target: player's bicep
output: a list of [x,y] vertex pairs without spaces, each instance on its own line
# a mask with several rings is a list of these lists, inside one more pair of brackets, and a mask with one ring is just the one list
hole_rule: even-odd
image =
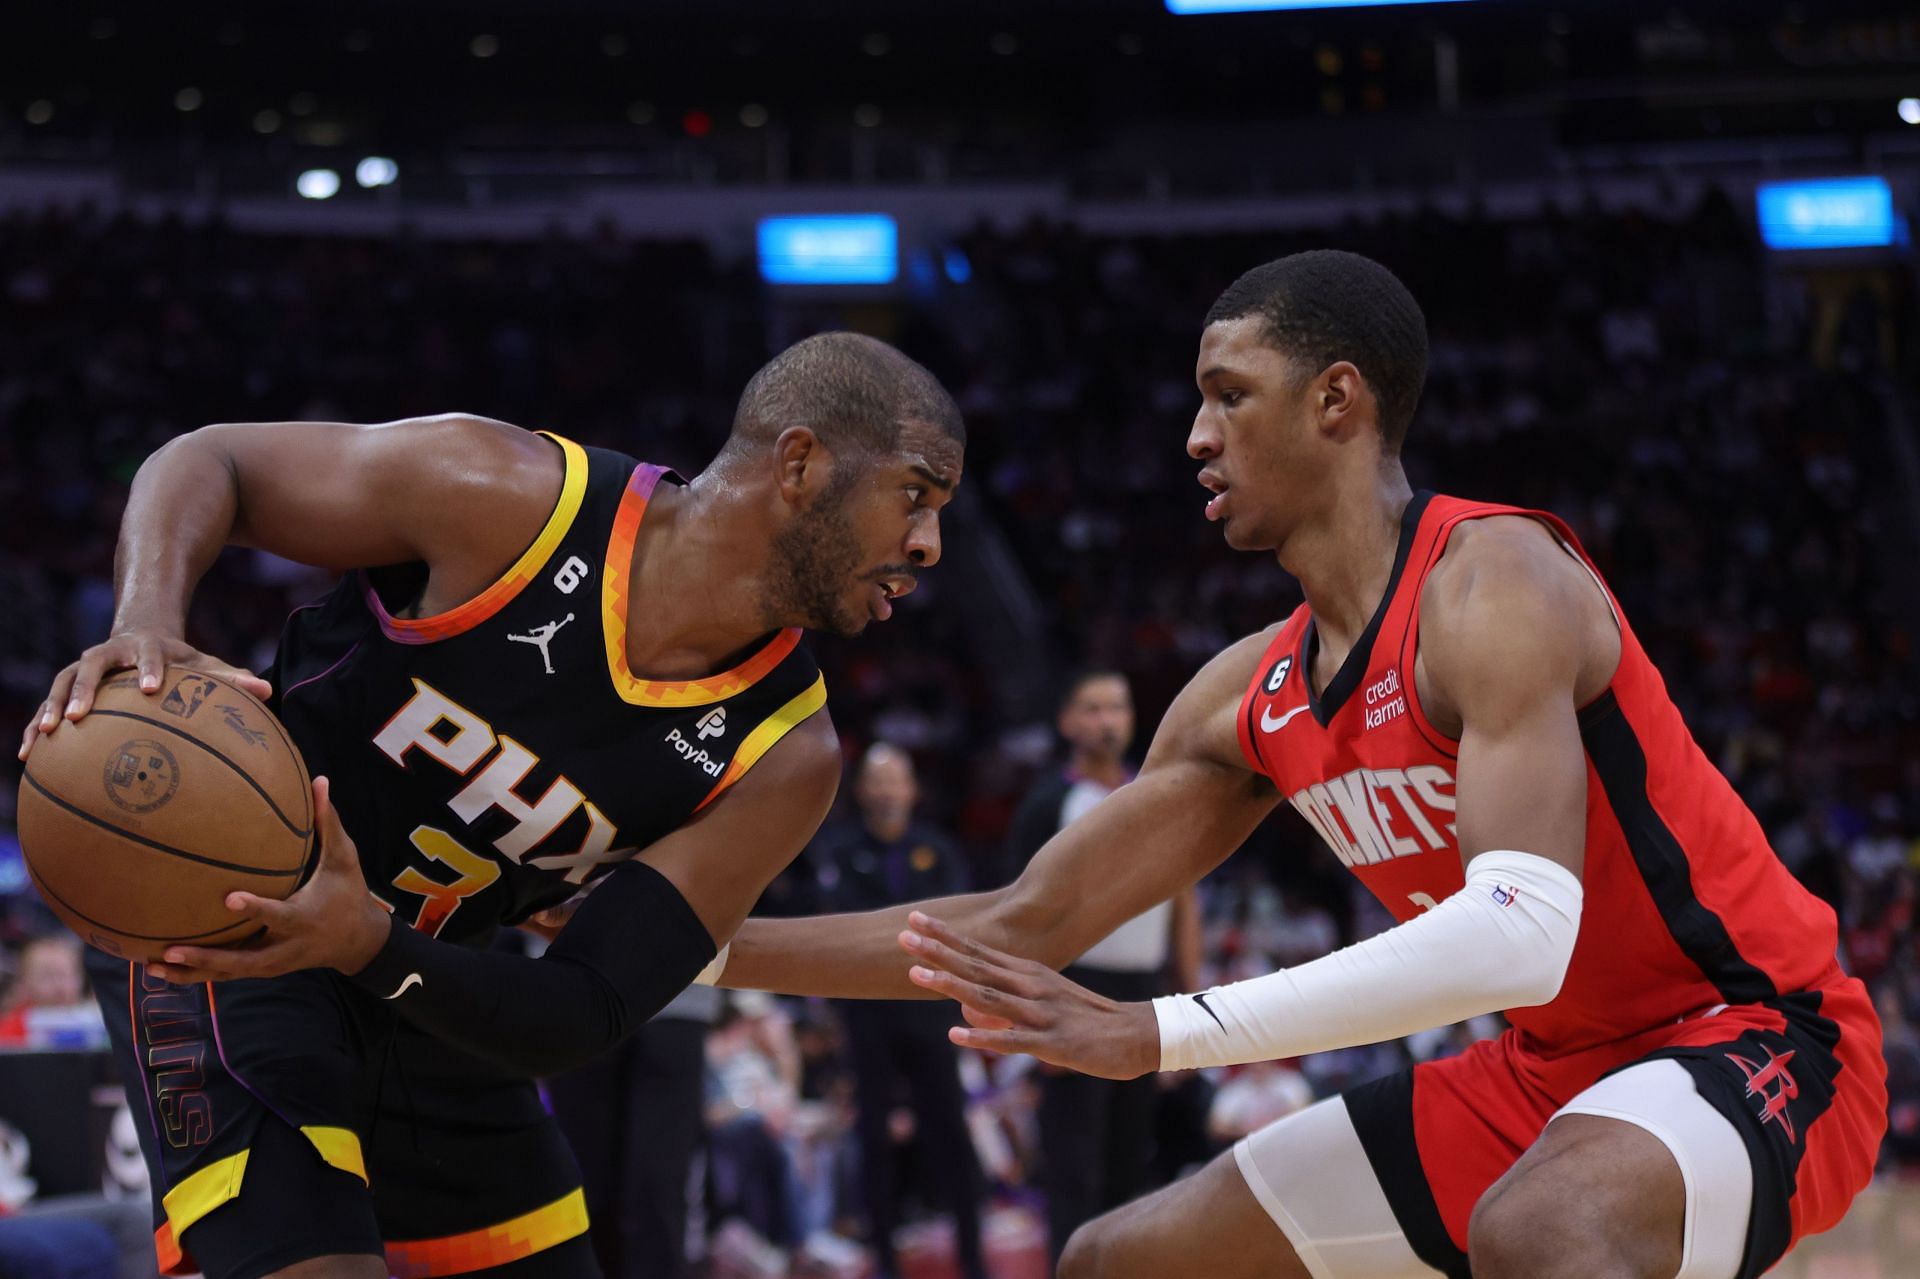
[[842,759],[830,718],[823,708],[788,732],[746,775],[697,817],[645,849],[639,857],[672,881],[707,927],[717,945],[727,943],[767,886],[807,845],[831,808],[839,781]]
[[1458,839],[1463,861],[1492,849],[1516,850],[1550,858],[1577,874],[1583,869],[1588,774],[1576,707],[1576,687],[1583,661],[1587,631],[1578,603],[1567,598],[1557,564],[1508,558],[1477,575],[1440,604],[1435,618],[1422,626],[1423,655],[1439,692],[1458,713],[1462,724],[1457,776]]
[[1479,726],[1468,718],[1461,744],[1457,773],[1457,833],[1463,860],[1492,849],[1523,851],[1549,858],[1580,875],[1584,858],[1587,782],[1584,752],[1572,703],[1549,707],[1544,700],[1535,713]]
[[212,450],[234,477],[237,505],[232,540],[304,563],[339,569],[418,561],[441,567],[449,561],[470,559],[483,566],[511,560],[537,533],[557,498],[565,467],[553,443],[506,424],[459,414],[375,424],[300,422],[214,425],[193,433],[195,443]]

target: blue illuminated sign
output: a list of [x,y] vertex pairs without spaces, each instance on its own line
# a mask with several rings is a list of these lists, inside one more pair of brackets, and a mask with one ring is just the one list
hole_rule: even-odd
[[1316,10],[1403,4],[1460,3],[1468,0],[1166,0],[1167,10],[1176,15],[1206,14],[1239,12]]
[[767,217],[758,223],[758,252],[761,277],[769,283],[832,285],[892,283],[899,269],[898,234],[894,218],[880,214],[844,215]]
[[1896,242],[1896,220],[1891,191],[1885,180],[1874,177],[1847,178],[1762,184],[1757,191],[1758,215],[1764,242],[1775,250],[1886,247]]

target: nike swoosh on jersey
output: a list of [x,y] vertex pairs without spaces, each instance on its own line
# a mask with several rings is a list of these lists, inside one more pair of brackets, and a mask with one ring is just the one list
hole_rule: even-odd
[[408,974],[395,991],[385,998],[389,1000],[396,999],[415,986],[424,986],[424,980],[418,972],[413,972]]
[[1260,721],[1262,730],[1269,733],[1275,732],[1287,725],[1293,719],[1308,708],[1307,704],[1303,703],[1277,718],[1273,717],[1270,708],[1263,708]]

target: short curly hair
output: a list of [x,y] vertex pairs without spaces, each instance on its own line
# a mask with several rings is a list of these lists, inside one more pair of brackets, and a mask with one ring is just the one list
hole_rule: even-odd
[[1246,272],[1223,292],[1206,315],[1206,325],[1258,316],[1268,342],[1316,375],[1337,360],[1354,363],[1374,393],[1379,407],[1379,427],[1388,453],[1399,453],[1427,376],[1428,346],[1425,318],[1415,298],[1391,271],[1369,258],[1345,251],[1313,250],[1277,259]]

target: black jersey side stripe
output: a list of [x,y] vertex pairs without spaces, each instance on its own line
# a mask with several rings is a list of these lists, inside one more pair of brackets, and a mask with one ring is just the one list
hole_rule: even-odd
[[1414,1253],[1427,1265],[1452,1279],[1471,1279],[1468,1257],[1448,1233],[1428,1180],[1415,1135],[1413,1109],[1414,1072],[1407,1069],[1347,1090],[1342,1097],[1364,1152],[1396,1220]]
[[1648,761],[1633,729],[1611,689],[1580,715],[1581,736],[1642,878],[1673,939],[1729,1004],[1746,1004],[1774,998],[1779,993],[1770,977],[1742,956],[1720,917],[1695,895],[1687,853],[1651,803],[1647,788]]

